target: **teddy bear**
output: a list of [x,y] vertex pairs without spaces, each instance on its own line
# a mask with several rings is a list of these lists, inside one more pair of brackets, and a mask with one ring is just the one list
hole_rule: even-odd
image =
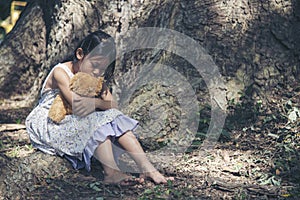
[[[104,87],[104,77],[99,77],[97,78],[90,75],[86,73],[80,72],[78,72],[71,78],[69,88],[70,86],[71,91],[81,96],[90,97],[100,97],[102,90]],[[66,115],[72,114],[72,108],[70,104],[65,100],[63,96],[59,93],[55,98],[49,110],[48,116],[53,122],[58,123],[65,118]]]

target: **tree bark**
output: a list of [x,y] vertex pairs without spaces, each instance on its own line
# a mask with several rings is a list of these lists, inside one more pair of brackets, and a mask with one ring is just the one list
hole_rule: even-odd
[[[13,30],[7,36],[1,45],[0,59],[1,71],[0,75],[0,79],[1,97],[9,97],[13,93],[21,93],[29,89],[33,85],[31,84],[37,77],[38,69],[42,60],[45,56],[45,49],[46,44],[45,37],[45,25],[42,19],[42,9],[38,6],[31,6],[25,10],[22,16]],[[31,22],[32,19],[34,22],[34,26]]]
[[76,42],[84,37],[88,32],[98,29],[101,24],[101,20],[90,2],[80,1],[33,1],[28,4],[14,28],[7,36],[1,45],[0,62],[1,67],[0,78],[0,97],[7,98],[19,94],[24,94],[26,98],[26,103],[32,103],[37,99],[42,82],[53,65],[63,60],[72,55],[72,50],[77,43]]
[[[144,26],[169,28],[179,31],[196,40],[203,46],[214,59],[222,74],[227,79],[228,93],[229,98],[234,98],[238,91],[243,91],[251,85],[260,90],[269,88],[281,82],[296,81],[299,74],[299,30],[300,24],[298,11],[299,5],[297,0],[281,1],[272,0],[266,1],[231,0],[226,2],[214,0],[200,1],[196,0],[190,1],[172,1],[166,0],[154,1],[140,1],[136,0],[124,1],[84,1],[74,0],[68,1],[64,0],[48,1],[31,1],[12,32],[8,34],[6,38],[1,45],[0,58],[0,97],[5,98],[18,94],[25,94],[27,98],[26,102],[34,102],[41,87],[41,83],[51,67],[69,56],[77,42],[89,32],[99,29],[104,30],[116,38],[118,43],[122,44],[121,36],[131,29]],[[122,60],[117,67],[117,79],[129,69],[139,65],[137,60],[130,60],[128,57],[143,58],[145,61],[146,52],[136,52],[140,55],[133,53],[127,57],[121,56]],[[185,70],[191,66],[174,58],[169,57],[164,61],[180,66]]]

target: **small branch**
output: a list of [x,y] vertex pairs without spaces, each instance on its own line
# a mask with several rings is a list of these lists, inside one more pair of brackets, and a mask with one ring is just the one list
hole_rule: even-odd
[[0,132],[5,131],[14,131],[24,129],[26,129],[26,126],[23,124],[0,124]]

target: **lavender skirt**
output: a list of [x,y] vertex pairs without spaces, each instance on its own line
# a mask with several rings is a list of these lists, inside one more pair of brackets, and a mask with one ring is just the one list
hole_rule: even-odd
[[89,140],[87,143],[86,147],[84,148],[83,155],[82,154],[83,159],[81,160],[73,156],[65,155],[67,154],[64,155],[66,159],[70,161],[72,165],[75,169],[80,169],[84,168],[88,171],[92,170],[91,169],[91,160],[94,154],[94,152],[99,145],[101,143],[105,141],[107,137],[110,137],[112,141],[112,146],[114,158],[118,164],[118,158],[121,154],[125,152],[123,148],[118,144],[117,139],[117,138],[121,136],[128,131],[134,131],[137,127],[139,122],[135,120],[126,116],[127,115],[120,115],[117,117],[112,121],[102,126],[94,132],[93,136]]

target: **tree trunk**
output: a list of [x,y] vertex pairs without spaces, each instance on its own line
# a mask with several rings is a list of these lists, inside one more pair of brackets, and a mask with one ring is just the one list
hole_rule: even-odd
[[75,1],[61,1],[33,1],[29,3],[12,31],[7,36],[1,45],[0,62],[1,67],[0,78],[0,85],[1,97],[6,98],[19,94],[24,94],[26,98],[26,102],[32,104],[37,98],[42,82],[50,69],[58,62],[60,62],[71,55],[77,41],[83,38],[89,32],[100,28],[101,22],[100,16],[90,2]]
[[[122,44],[121,36],[133,28],[149,26],[154,27],[163,27],[179,31],[199,42],[208,52],[212,56],[223,76],[226,77],[228,89],[228,98],[235,98],[237,93],[244,90],[250,86],[267,89],[281,82],[295,80],[299,73],[299,29],[300,25],[299,14],[295,11],[300,8],[297,0],[281,1],[252,1],[242,0],[236,1],[232,0],[228,1],[172,1],[166,0],[154,1],[101,1],[57,0],[55,1],[32,1],[27,7],[12,32],[8,34],[1,46],[0,59],[0,97],[5,98],[18,94],[26,94],[27,98],[26,102],[33,102],[37,97],[41,84],[50,68],[70,55],[77,41],[83,38],[87,33],[97,29],[104,30],[116,38],[118,43]],[[122,61],[117,68],[117,79],[129,69],[139,65],[138,61],[131,61],[121,56]],[[189,66],[181,61],[169,57],[164,61],[180,66],[185,70]],[[137,57],[145,59],[145,53],[139,51]],[[129,57],[135,55],[133,52]]]
[[[38,71],[42,61],[45,57],[46,44],[45,35],[46,34],[44,21],[42,19],[42,11],[40,7],[31,5],[32,9],[26,9],[14,29],[7,36],[1,45],[0,59],[1,71],[0,75],[0,79],[1,97],[8,97],[12,94],[16,94],[25,92],[31,88],[32,84],[37,77]],[[29,21],[34,20],[34,25]]]

